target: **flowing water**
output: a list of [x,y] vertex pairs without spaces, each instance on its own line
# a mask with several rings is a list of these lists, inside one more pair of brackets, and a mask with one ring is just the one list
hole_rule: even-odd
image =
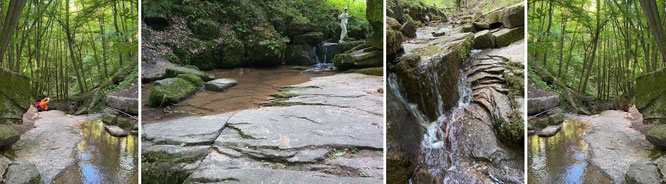
[[[304,72],[284,66],[272,68],[248,68],[222,69],[207,71],[207,73],[215,76],[215,78],[234,78],[240,83],[224,92],[203,91],[199,91],[194,95],[169,108],[152,108],[144,105],[142,109],[143,123],[152,123],[186,116],[197,115],[209,115],[246,109],[257,108],[269,98],[271,94],[277,93],[279,88],[283,86],[293,85],[303,83],[309,81],[312,77],[317,77],[333,75],[333,72]],[[152,84],[144,84],[142,87],[142,104],[147,104],[148,98]]]
[[600,173],[599,169],[585,161],[592,155],[590,148],[587,143],[583,141],[582,136],[586,130],[588,125],[581,121],[565,120],[560,131],[555,136],[549,137],[530,136],[528,139],[528,164],[529,168],[528,179],[528,183],[532,184],[565,183],[610,183],[609,179]]
[[98,120],[84,122],[78,125],[79,130],[83,136],[83,140],[77,145],[77,149],[74,154],[79,161],[65,170],[65,173],[56,179],[55,183],[83,183],[87,184],[92,183],[104,183],[133,184],[138,183],[138,161],[137,157],[138,151],[138,140],[136,136],[118,137],[111,136],[104,128],[104,124]]

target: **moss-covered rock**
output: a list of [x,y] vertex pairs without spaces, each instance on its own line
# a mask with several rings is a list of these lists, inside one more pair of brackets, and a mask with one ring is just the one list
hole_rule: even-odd
[[158,107],[173,104],[178,102],[185,98],[190,96],[195,93],[196,89],[191,83],[183,79],[179,78],[168,78],[163,80],[155,81],[153,84],[149,97],[149,105],[154,107]]
[[503,12],[502,13],[502,23],[508,28],[514,28],[519,26],[523,26],[525,24],[524,15],[524,3],[519,3],[515,5],[514,5],[504,8]]
[[22,121],[22,115],[27,111],[28,107],[34,104],[30,97],[30,92],[29,79],[22,75],[0,68],[0,124],[5,123],[15,123],[20,124]]
[[359,73],[368,75],[383,76],[383,67],[370,67],[372,68],[354,69],[348,71],[354,73]]
[[666,148],[666,125],[659,125],[650,129],[645,135],[647,140],[651,143],[657,146],[664,148]]
[[474,40],[474,49],[480,49],[493,48],[495,45],[495,38],[490,31],[486,30],[485,30],[483,31],[482,31],[475,33]]
[[294,38],[293,43],[296,44],[309,44],[320,43],[324,38],[324,34],[321,32],[310,32],[305,34],[295,35]]
[[387,22],[386,26],[387,24],[387,30],[390,29],[396,30],[400,30],[401,26],[401,24],[394,18],[390,17],[386,17]]
[[636,80],[636,106],[643,115],[646,122],[653,123],[657,123],[666,124],[666,85],[655,85],[658,84],[666,84],[666,69],[663,69],[639,76]]
[[189,28],[192,32],[194,37],[195,37],[202,40],[208,40],[218,38],[220,33],[220,26],[217,22],[207,18],[203,19],[199,19],[195,21],[188,22],[188,26]]
[[524,138],[524,125],[522,116],[518,112],[513,116],[512,116],[509,122],[503,122],[500,118],[496,119],[495,123],[495,127],[497,130],[497,137],[500,141],[512,144],[513,145],[522,146]]
[[104,113],[106,114],[102,114],[100,118],[101,118],[102,122],[106,123],[107,124],[114,125],[116,124],[118,120],[117,116],[109,113]]
[[4,148],[5,147],[10,146],[19,140],[20,136],[20,134],[17,130],[10,126],[6,125],[0,124],[0,148]]
[[287,45],[286,53],[285,58],[285,63],[288,65],[304,66],[308,66],[313,64],[310,60],[314,57],[316,53],[312,52],[314,51],[314,46],[307,44],[298,44],[294,45]]
[[172,78],[176,77],[180,74],[190,74],[194,75],[198,77],[202,80],[204,81],[208,81],[214,79],[213,77],[197,69],[185,67],[170,67],[172,68],[167,68],[165,76],[168,78]]
[[336,55],[333,60],[334,64],[338,69],[343,70],[354,68],[376,67],[383,66],[383,59],[382,50],[377,49],[373,47],[368,47],[355,51]]
[[396,30],[391,29],[386,31],[387,35],[386,42],[387,40],[386,47],[387,45],[386,51],[387,56],[390,55],[396,55],[402,48],[402,44],[405,40],[401,32]]
[[171,14],[170,11],[172,4],[172,0],[147,0],[142,2],[142,6],[143,10],[141,14],[143,20],[147,25],[156,30],[163,30],[170,25],[169,23]]
[[383,4],[383,0],[367,0],[366,3],[367,7],[366,8],[366,18],[371,26],[372,30],[372,35],[366,40],[366,44],[372,47],[380,49],[383,48],[383,42],[384,38],[383,31],[383,21],[384,17],[383,12],[384,9]]
[[559,114],[555,114],[548,117],[548,122],[549,120],[550,125],[556,125],[562,123],[564,121],[565,117],[563,114],[557,113]]
[[201,78],[195,75],[191,74],[179,74],[175,77],[178,78],[180,78],[185,80],[189,82],[196,87],[203,87],[205,84]]

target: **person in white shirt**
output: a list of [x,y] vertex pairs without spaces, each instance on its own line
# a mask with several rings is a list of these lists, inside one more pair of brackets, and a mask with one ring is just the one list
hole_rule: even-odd
[[347,28],[348,20],[349,16],[347,12],[348,12],[348,8],[345,7],[344,10],[344,12],[339,15],[338,18],[341,22],[340,21],[341,30],[341,34],[339,42],[342,43],[344,43],[344,39],[347,35]]

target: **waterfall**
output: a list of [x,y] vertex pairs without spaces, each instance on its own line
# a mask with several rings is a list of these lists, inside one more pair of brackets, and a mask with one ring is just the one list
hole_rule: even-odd
[[[318,64],[322,63],[318,56],[316,51],[317,47],[315,46],[316,47],[312,47],[312,52],[313,58],[316,64]],[[325,60],[324,61],[325,63]]]

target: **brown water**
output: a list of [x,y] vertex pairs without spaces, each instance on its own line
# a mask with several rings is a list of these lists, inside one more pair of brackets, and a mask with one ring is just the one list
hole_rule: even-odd
[[589,145],[581,138],[588,126],[584,122],[571,120],[565,120],[560,131],[555,136],[549,137],[530,136],[528,140],[528,169],[528,183],[533,184],[568,183],[610,183],[609,179],[600,173],[599,169],[585,161],[592,155]]
[[54,183],[101,183],[134,184],[138,183],[138,161],[137,157],[138,151],[138,138],[132,135],[122,138],[111,136],[104,128],[104,124],[99,121],[88,121],[77,125],[83,137],[83,141],[78,144],[77,149],[74,154],[80,160],[65,171],[65,173],[56,179]]
[[[205,73],[213,75],[217,78],[233,78],[240,83],[224,92],[199,91],[194,95],[168,108],[152,108],[144,105],[142,109],[142,123],[152,123],[180,117],[196,115],[209,115],[246,109],[257,108],[268,99],[270,95],[278,92],[279,87],[303,83],[309,81],[312,77],[317,77],[333,75],[333,72],[303,72],[299,70],[290,69],[285,66],[271,68],[246,68],[224,69],[213,70]],[[152,84],[142,84],[142,104],[147,104]]]

